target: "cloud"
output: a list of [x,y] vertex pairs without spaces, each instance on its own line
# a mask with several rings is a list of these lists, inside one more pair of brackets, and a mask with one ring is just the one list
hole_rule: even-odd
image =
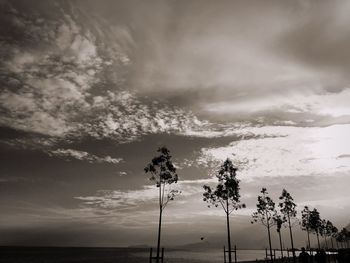
[[[127,22],[135,11],[154,12],[147,7],[140,6],[127,15],[123,24],[112,19],[110,25],[101,17],[94,18],[93,23],[88,23],[86,7],[61,4],[57,15],[21,10],[17,5],[7,3],[10,8],[23,11],[23,15],[18,15],[19,11],[12,11],[5,15],[4,22],[13,31],[23,35],[20,42],[17,35],[7,31],[8,38],[1,43],[10,50],[3,55],[1,82],[4,88],[0,93],[0,106],[3,113],[0,118],[0,124],[15,129],[62,138],[73,138],[92,137],[98,139],[109,137],[121,143],[134,140],[151,133],[172,133],[201,137],[217,137],[230,135],[239,124],[215,125],[201,119],[210,118],[214,124],[219,117],[253,121],[268,125],[316,125],[320,119],[325,118],[350,116],[348,104],[349,90],[337,82],[337,90],[328,90],[318,72],[270,51],[270,42],[276,41],[282,32],[294,25],[294,12],[287,20],[282,14],[285,7],[280,4],[272,14],[284,23],[280,26],[272,25],[269,16],[265,18],[257,17],[252,23],[262,23],[271,26],[268,36],[262,36],[260,30],[245,23],[247,31],[244,35],[236,34],[228,36],[227,31],[238,31],[231,20],[222,16],[212,25],[210,17],[194,20],[187,11],[180,12],[181,17],[192,22],[190,27],[178,27],[173,33],[179,37],[176,59],[171,59],[172,39],[165,36],[163,27],[150,28],[147,37],[139,29],[131,30]],[[158,38],[157,45],[151,45],[146,41],[141,55],[136,42],[153,35]],[[237,4],[235,11],[240,19],[247,21],[243,13],[252,14],[244,6]],[[160,20],[168,21],[169,17],[159,13],[150,17],[149,23]],[[179,12],[170,4],[166,3],[160,7],[164,12]],[[226,14],[226,3],[214,12]],[[257,45],[255,41],[247,41],[259,37],[266,45]],[[206,2],[204,7],[200,7],[196,12],[201,13],[211,4]],[[215,54],[211,52],[214,44],[218,44]],[[272,12],[267,8],[261,7],[264,12]],[[347,122],[348,118],[333,122]],[[202,33],[203,23],[208,25]],[[307,122],[305,116],[315,122]],[[39,39],[45,40],[37,45]],[[141,22],[136,18],[136,24]]]
[[68,159],[75,159],[83,161],[87,161],[91,163],[106,163],[117,164],[123,161],[123,159],[121,158],[113,158],[110,156],[99,157],[97,156],[84,151],[80,151],[72,149],[59,149],[55,150],[52,150],[48,152],[50,156],[55,156]]
[[340,155],[336,158],[350,158],[350,154],[341,154],[343,155]]
[[299,19],[287,30],[281,35],[281,41],[275,45],[277,52],[281,52],[290,59],[307,66],[311,66],[321,72],[328,71],[329,75],[340,76],[344,81],[348,82],[347,69],[350,64],[350,59],[347,48],[350,43],[349,31],[346,26],[350,21],[347,15],[350,9],[350,4],[346,1],[336,1],[332,3],[325,1],[319,2],[307,1],[300,13]]
[[[154,185],[144,185],[141,189],[131,190],[101,190],[97,191],[96,195],[90,196],[79,196],[74,198],[83,201],[83,205],[105,210],[112,213],[115,211],[122,211],[126,212],[132,210],[147,210],[152,206],[155,208],[158,202],[159,193],[158,188]],[[179,189],[181,192],[175,199],[179,202],[186,203],[186,199],[202,191],[202,185],[209,182],[212,182],[212,179],[202,179],[198,180],[184,180],[166,187],[167,191]]]
[[[3,88],[0,95],[0,108],[5,112],[0,119],[2,125],[16,129],[48,135],[61,137],[76,129],[76,120],[77,114],[89,109],[88,92],[96,81],[95,74],[101,71],[101,58],[96,51],[96,41],[88,31],[83,35],[83,28],[74,21],[69,14],[65,13],[62,8],[55,19],[49,16],[43,18],[43,14],[30,12],[19,15],[13,12],[7,13],[5,22],[12,31],[7,33],[7,39],[2,42],[9,46],[7,55],[2,56],[1,81]],[[22,34],[22,38],[19,42],[15,33]],[[8,82],[9,78],[13,82]]]
[[23,177],[10,176],[8,177],[4,176],[6,177],[1,177],[0,180],[0,184],[3,183],[16,183],[22,181],[24,181],[29,180],[27,178]]
[[[333,69],[329,64],[344,64],[341,70],[347,72],[349,57],[346,52],[349,41],[347,29],[348,19],[345,15],[350,6],[341,0],[331,4],[325,3],[313,3],[309,1],[285,1],[278,3],[270,1],[263,6],[258,0],[246,4],[239,2],[224,2],[217,5],[205,0],[202,4],[192,3],[166,3],[159,8],[162,12],[154,14],[153,10],[142,7],[135,7],[133,11],[152,15],[146,23],[158,26],[148,26],[140,25],[144,32],[138,34],[148,40],[144,34],[158,40],[146,42],[131,68],[132,77],[131,81],[139,93],[167,98],[171,101],[192,108],[197,116],[215,121],[219,120],[226,121],[253,120],[263,117],[265,122],[271,125],[276,121],[293,121],[297,124],[307,125],[305,119],[336,121],[332,118],[345,115],[349,116],[349,108],[347,104],[349,77],[345,74],[339,74],[337,67]],[[166,34],[171,29],[172,35]],[[327,13],[330,9],[330,19]],[[179,18],[174,22],[173,17]],[[348,117],[345,122],[350,122]]]
[[[34,12],[30,9],[25,11],[20,15],[16,8],[21,9],[17,5],[7,2],[7,8],[15,10],[6,14],[3,21],[12,31],[6,32],[7,38],[1,42],[8,47],[8,52],[2,55],[0,83],[4,86],[0,93],[0,107],[3,113],[0,118],[0,125],[32,133],[36,133],[40,136],[52,136],[60,139],[90,137],[98,139],[109,137],[121,143],[134,140],[145,134],[156,133],[182,133],[202,124],[190,111],[139,96],[125,87],[125,75],[131,62],[130,52],[135,48],[134,39],[127,26],[119,25],[109,25],[101,18],[96,18],[93,23],[86,23],[91,17],[86,17],[85,11],[70,5],[56,3],[59,7],[56,14],[38,12]],[[22,35],[20,42],[17,33]]]
[[239,163],[242,167],[242,178],[249,178],[269,176],[297,176],[317,174],[326,175],[330,175],[337,172],[345,172],[350,170],[350,163],[348,158],[338,158],[347,154],[350,146],[347,142],[347,135],[350,130],[350,125],[336,125],[323,128],[318,127],[308,128],[282,126],[276,127],[261,127],[242,129],[242,135],[246,132],[252,133],[261,137],[247,139],[232,142],[229,146],[208,148],[202,148],[202,156],[198,159],[203,163],[217,163],[229,158]]
[[[304,205],[315,207],[321,212],[322,216],[333,220],[335,212],[337,216],[336,221],[342,222],[346,222],[349,196],[345,195],[339,198],[338,192],[346,193],[346,184],[349,180],[346,173],[329,176],[323,176],[315,175],[295,177],[295,176],[273,176],[268,175],[264,177],[255,176],[254,180],[247,180],[241,176],[242,171],[239,171],[239,175],[242,180],[240,184],[241,201],[247,205],[247,208],[236,211],[233,215],[232,219],[235,223],[243,226],[250,227],[250,217],[252,213],[256,208],[257,197],[262,187],[267,187],[271,196],[274,200],[278,200],[283,188],[286,188],[292,195],[300,211]],[[79,211],[83,214],[85,213],[91,217],[102,215],[109,220],[114,219],[114,225],[122,227],[131,230],[135,228],[143,229],[147,226],[156,226],[158,217],[158,207],[157,202],[158,192],[156,187],[148,185],[142,188],[133,190],[101,190],[90,196],[79,196],[75,198],[81,202]],[[217,220],[224,222],[224,213],[220,207],[217,208],[213,207],[209,209],[206,202],[203,201],[203,185],[214,185],[218,182],[216,178],[210,178],[198,180],[183,180],[178,182],[177,188],[183,192],[178,196],[167,207],[163,218],[168,228],[177,227],[182,224],[189,225],[196,228],[199,223],[204,227],[218,231]],[[211,217],[215,222],[208,221]],[[206,220],[202,220],[205,216]]]
[[[270,111],[271,112],[276,112],[283,111],[291,113],[306,113],[333,117],[348,116],[350,115],[350,107],[347,102],[350,98],[350,89],[347,88],[339,92],[320,92],[319,94],[308,92],[308,94],[302,93],[292,93],[287,96],[283,93],[272,96],[269,93],[268,96],[263,96],[259,98],[247,98],[247,100],[238,101],[234,103],[231,101],[225,101],[206,105],[204,109],[206,111],[218,114],[257,114]],[[294,121],[292,124],[296,124]]]
[[[2,225],[11,229],[9,237],[25,224],[36,233],[48,222],[58,229],[64,228],[63,222],[87,222],[91,225],[106,227],[108,233],[117,233],[121,245],[139,241],[141,234],[148,243],[158,224],[157,188],[149,184],[142,174],[143,165],[154,147],[165,143],[170,147],[181,177],[191,179],[180,181],[175,185],[183,192],[168,206],[164,217],[166,237],[177,241],[180,234],[190,238],[200,233],[225,233],[224,213],[218,209],[208,209],[202,199],[203,184],[215,184],[218,164],[229,156],[239,168],[242,199],[249,209],[239,211],[234,221],[242,232],[237,238],[242,241],[251,232],[249,219],[243,218],[252,212],[261,186],[267,186],[276,201],[283,187],[287,187],[299,205],[308,204],[323,208],[321,213],[332,220],[335,214],[341,223],[348,220],[347,182],[350,165],[348,135],[350,131],[349,89],[348,22],[349,5],[341,1],[315,3],[311,1],[258,1],[223,1],[219,3],[212,1],[160,1],[149,3],[138,1],[107,1],[102,4],[96,1],[31,1],[1,1],[0,23],[2,27],[0,39],[0,129],[5,161],[2,184],[11,184],[2,192],[3,208]],[[52,172],[51,164],[57,165],[58,158],[62,169]],[[104,243],[105,237],[97,236],[96,244]],[[94,228],[83,225],[82,231],[89,232]],[[50,224],[47,236],[55,232]],[[85,176],[96,172],[102,176]],[[86,165],[97,162],[104,165]],[[77,168],[83,173],[73,173]],[[84,234],[79,242],[85,242]],[[19,239],[28,236],[25,232]],[[48,162],[43,168],[42,161]]]

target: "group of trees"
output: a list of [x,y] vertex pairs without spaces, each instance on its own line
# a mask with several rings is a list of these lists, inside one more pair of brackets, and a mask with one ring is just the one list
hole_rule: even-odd
[[335,235],[335,237],[338,247],[345,248],[347,247],[348,248],[350,247],[349,242],[350,244],[350,232],[345,228],[342,229],[342,230]]
[[300,223],[302,230],[305,230],[307,234],[307,240],[309,249],[311,249],[310,234],[312,233],[316,235],[317,239],[318,249],[321,249],[320,241],[320,237],[324,237],[324,248],[329,249],[328,241],[331,240],[331,248],[335,249],[333,240],[336,240],[337,248],[349,247],[350,233],[345,227],[339,232],[330,220],[322,219],[317,209],[310,210],[308,206],[304,206],[304,208],[301,212],[301,221],[297,217],[296,205],[291,195],[284,188],[279,199],[280,201],[278,205],[279,210],[276,209],[275,203],[269,195],[266,188],[262,188],[261,195],[258,196],[257,209],[252,216],[252,223],[258,222],[264,225],[267,229],[271,261],[273,260],[271,237],[271,227],[276,226],[276,229],[279,236],[281,255],[283,259],[283,248],[281,234],[281,229],[283,225],[289,228],[290,241],[293,257],[293,262],[296,262],[295,252],[294,247],[292,227],[298,222]]
[[[271,228],[275,225],[279,237],[280,247],[283,258],[282,233],[281,235],[282,226],[288,226],[294,263],[296,262],[293,238],[292,227],[298,222],[296,206],[292,197],[288,191],[283,188],[277,210],[275,203],[269,195],[266,188],[262,188],[261,193],[257,199],[256,211],[252,215],[252,223],[258,222],[264,225],[267,229],[271,260],[273,260],[271,237]],[[230,215],[235,211],[246,206],[240,202],[240,192],[239,181],[236,176],[237,169],[230,159],[226,159],[220,167],[216,176],[218,180],[218,184],[214,187],[204,185],[203,201],[207,202],[209,207],[220,207],[224,210],[226,217],[229,263],[232,263],[231,246],[230,223]],[[154,181],[158,189],[159,220],[157,246],[157,263],[160,261],[160,248],[161,232],[162,214],[169,201],[173,200],[176,195],[181,192],[177,190],[166,189],[172,184],[178,182],[178,176],[176,172],[176,168],[172,162],[170,152],[165,146],[158,149],[158,153],[144,169],[145,172],[151,174],[150,180]],[[301,212],[301,219],[300,223],[303,230],[307,231],[308,246],[311,247],[310,242],[310,233],[316,234],[319,249],[320,247],[320,236],[324,237],[325,246],[327,246],[328,238],[330,238],[333,247],[333,239],[335,239],[338,247],[349,243],[350,235],[345,227],[340,231],[328,220],[322,219],[317,209],[310,210],[306,205]]]
[[[304,208],[301,212],[302,216],[301,221],[301,228],[307,232],[308,245],[310,249],[311,245],[310,244],[310,233],[316,234],[317,239],[318,249],[322,248],[321,247],[320,242],[320,237],[324,237],[324,248],[328,249],[330,248],[329,243],[329,239],[331,242],[331,249],[339,248],[348,247],[349,243],[350,236],[350,232],[344,227],[340,232],[338,229],[330,220],[322,219],[317,209],[310,210],[308,206],[304,206]],[[336,248],[334,243],[334,239],[336,243]]]
[[[221,206],[226,214],[227,236],[228,243],[229,263],[232,262],[230,229],[230,216],[234,211],[245,207],[245,204],[240,204],[239,181],[236,177],[237,168],[234,167],[231,160],[227,159],[221,166],[217,174],[218,184],[213,188],[207,185],[203,185],[204,191],[203,196],[203,200],[208,203],[209,208],[212,205],[216,207]],[[157,251],[156,262],[159,263],[160,259],[160,247],[161,233],[162,213],[168,202],[174,199],[174,197],[180,192],[176,190],[165,189],[170,185],[178,182],[178,176],[176,172],[176,168],[172,162],[170,152],[166,147],[162,147],[157,150],[159,154],[153,158],[149,164],[144,169],[145,173],[150,173],[151,175],[150,180],[154,181],[158,189],[159,221],[158,228]]]
[[295,258],[294,243],[293,238],[292,227],[295,222],[296,216],[297,215],[296,206],[292,197],[287,191],[288,190],[283,189],[281,196],[279,198],[280,201],[278,205],[279,211],[276,207],[276,205],[272,198],[270,197],[266,188],[262,188],[261,195],[258,196],[257,209],[252,215],[252,219],[251,223],[256,223],[258,222],[264,225],[267,229],[271,261],[273,260],[272,246],[271,239],[271,227],[276,226],[276,229],[279,236],[280,247],[283,258],[283,253],[282,236],[281,231],[283,225],[287,225],[289,229],[289,232],[294,262],[295,262]]

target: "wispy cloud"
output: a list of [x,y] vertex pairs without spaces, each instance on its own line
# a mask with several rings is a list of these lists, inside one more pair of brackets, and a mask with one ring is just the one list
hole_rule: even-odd
[[[325,91],[313,92],[291,92],[287,95],[284,93],[273,95],[269,94],[264,96],[247,98],[232,103],[232,101],[224,101],[205,105],[204,110],[210,112],[217,114],[253,114],[265,112],[276,112],[283,111],[287,113],[306,113],[310,114],[335,117],[344,116],[350,116],[350,107],[347,102],[350,98],[350,89],[345,89],[338,92],[329,92]],[[294,124],[298,124],[295,121]]]
[[[137,209],[146,210],[153,206],[155,208],[157,204],[159,191],[157,191],[158,188],[154,185],[144,185],[141,189],[131,190],[101,190],[97,191],[96,195],[88,196],[79,196],[74,198],[82,201],[84,205],[106,210],[111,212],[116,211],[129,210],[133,210]],[[202,191],[202,185],[214,181],[211,179],[203,179],[199,180],[184,180],[180,181],[176,184],[170,186],[167,190],[176,189],[181,190],[181,193],[175,198],[180,200],[179,202],[187,203],[186,201],[190,196],[197,195]]]
[[80,151],[72,149],[56,149],[58,150],[53,150],[49,151],[49,155],[63,158],[68,160],[75,159],[83,161],[87,161],[91,163],[106,163],[117,164],[123,161],[123,159],[121,158],[112,158],[111,156],[107,156],[101,157],[94,155],[84,151]]

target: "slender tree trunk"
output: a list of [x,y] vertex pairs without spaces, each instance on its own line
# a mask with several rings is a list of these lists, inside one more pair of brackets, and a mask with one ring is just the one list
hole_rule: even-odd
[[228,200],[226,200],[226,208],[227,224],[227,233],[228,241],[229,257],[229,263],[232,263],[231,248],[231,243],[230,232],[229,215],[229,209]]
[[334,250],[334,246],[333,239],[331,236],[331,245],[333,250]]
[[162,195],[161,188],[162,184],[160,182],[159,189],[159,210],[160,208],[159,219],[158,233],[157,248],[157,257],[156,262],[159,263],[160,255],[160,248],[161,234],[161,230],[162,214]]
[[283,254],[283,248],[282,244],[281,231],[278,231],[279,236],[280,248],[282,260],[282,262],[284,257]]
[[270,230],[270,226],[269,217],[266,211],[267,224],[266,224],[268,232],[268,238],[269,242],[270,254],[271,262],[273,262],[272,247],[271,239]]
[[293,263],[296,263],[296,258],[294,249],[294,245],[292,232],[290,218],[288,214],[288,220],[289,228],[291,243],[292,251],[293,259]]
[[270,254],[271,262],[273,262],[272,246],[271,241],[270,230],[270,226],[268,225],[267,227],[268,231],[269,245],[270,250]]
[[318,248],[320,251],[320,246],[319,235],[317,231],[316,233],[318,244]]
[[324,238],[325,240],[325,248],[327,251],[328,247],[327,238],[325,234]]
[[309,249],[311,252],[310,238],[310,234],[308,229],[305,230],[307,230],[307,234],[308,242]]
[[162,209],[160,209],[159,221],[158,234],[157,249],[157,261],[155,262],[159,263],[160,249],[161,234],[161,230],[162,214]]

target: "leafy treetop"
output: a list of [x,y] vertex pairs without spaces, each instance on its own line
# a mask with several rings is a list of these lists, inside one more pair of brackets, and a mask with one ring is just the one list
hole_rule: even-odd
[[288,193],[286,189],[283,189],[281,196],[278,198],[282,201],[279,204],[280,209],[281,213],[285,215],[287,218],[291,218],[296,217],[297,212],[296,209],[296,205],[294,202],[294,200],[290,194],[291,193]]
[[[258,196],[257,209],[257,211],[252,214],[253,221],[251,223],[257,222],[260,221],[264,226],[269,227],[273,226],[278,222],[272,219],[275,217],[277,218],[275,207],[275,203],[268,195],[267,189],[266,188],[262,188],[261,193],[262,195]],[[281,227],[283,223],[282,221],[281,225]]]
[[273,216],[273,219],[276,225],[277,231],[278,232],[280,232],[282,227],[285,222],[286,224],[286,218],[283,216],[277,213],[276,212]]
[[163,146],[158,149],[159,155],[153,158],[149,164],[144,168],[145,173],[151,173],[150,181],[155,181],[157,187],[159,187],[159,205],[161,210],[163,210],[169,201],[173,200],[176,195],[181,192],[178,190],[170,190],[165,193],[165,186],[173,183],[177,183],[178,179],[178,176],[176,172],[176,168],[171,161],[171,157],[170,152],[167,148]]
[[237,168],[234,167],[232,162],[230,159],[226,159],[220,168],[216,176],[219,181],[214,190],[210,186],[204,185],[203,187],[205,191],[203,194],[204,197],[203,200],[209,203],[208,207],[213,204],[216,208],[220,204],[223,208],[225,212],[229,214],[236,210],[241,208],[245,208],[245,204],[240,204],[239,181],[236,176]]
[[309,231],[311,229],[310,222],[310,216],[311,212],[308,206],[304,206],[304,208],[301,212],[302,217],[301,220],[301,225],[303,230],[305,230]]
[[321,220],[320,215],[317,209],[315,207],[310,213],[309,223],[310,229],[313,232],[317,234],[319,234],[321,229]]
[[178,176],[176,172],[176,168],[173,164],[171,160],[171,157],[170,152],[165,146],[161,147],[156,151],[160,153],[160,154],[152,159],[150,163],[143,169],[147,173],[151,173],[151,175],[150,180],[155,181],[158,188],[162,183],[165,184],[169,184],[176,183],[178,180]]

